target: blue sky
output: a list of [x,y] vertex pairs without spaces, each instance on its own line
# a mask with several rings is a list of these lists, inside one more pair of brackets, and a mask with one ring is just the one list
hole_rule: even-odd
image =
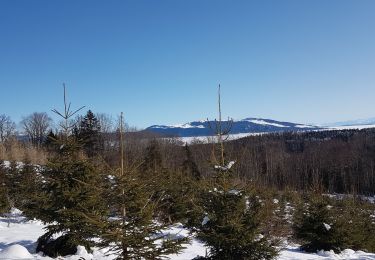
[[171,124],[216,117],[216,90],[218,83],[222,85],[224,115],[238,119],[248,117],[259,117],[306,123],[319,123],[371,117],[375,116],[375,1],[320,0],[268,1],[173,0],[147,1],[138,0],[128,1],[51,1],[1,0],[0,5],[0,113],[9,114],[16,122],[23,116],[35,111],[47,111],[62,107],[62,82],[66,83],[70,100],[75,107],[84,105],[94,111],[115,115],[123,111],[130,125],[144,127],[154,124]]

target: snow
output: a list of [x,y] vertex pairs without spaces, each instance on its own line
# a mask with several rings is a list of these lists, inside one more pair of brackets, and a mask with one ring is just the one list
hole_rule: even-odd
[[[29,220],[22,216],[20,211],[13,209],[9,217],[0,217],[0,259],[25,259],[51,260],[53,259],[35,253],[35,248],[38,237],[45,233],[43,229],[44,225],[39,221]],[[314,254],[304,252],[300,251],[298,245],[290,244],[281,249],[279,256],[275,260],[339,260],[344,259],[371,260],[375,260],[375,254],[361,251],[354,251],[350,249],[345,250],[339,254],[336,254],[332,251],[320,251]],[[207,250],[203,243],[198,240],[193,238],[183,251],[178,254],[167,255],[172,260],[185,260],[192,259],[197,256],[204,256]],[[71,256],[61,257],[58,259],[65,260],[78,260],[83,258],[87,260],[111,260],[115,258],[113,255],[107,256],[106,249],[102,249],[94,248],[93,253],[88,253],[84,247],[78,245],[76,255]],[[175,225],[166,231],[171,235],[177,237],[187,237],[190,233],[181,225]],[[208,216],[203,218],[202,225],[206,224],[209,220]],[[7,223],[10,223],[9,228]]]
[[[232,122],[248,122],[259,125],[266,126],[272,126],[282,128],[289,128],[292,126],[303,129],[304,128],[316,128],[316,126],[305,124],[298,124],[300,123],[289,125],[285,125],[285,122],[279,122],[271,120],[259,118],[247,118],[245,119],[235,120]],[[209,121],[205,120],[199,120],[201,121],[196,121],[188,123],[169,125],[154,125],[149,128],[153,128],[163,129],[176,128],[181,128],[185,129],[194,128],[200,128],[202,129],[207,128],[207,124],[205,125],[204,123]],[[244,134],[251,134],[249,133],[241,133]],[[227,121],[222,121],[225,122],[229,122]]]
[[332,251],[320,251],[315,254],[310,254],[299,250],[298,246],[288,246],[281,251],[279,256],[276,260],[345,260],[343,259],[350,260],[375,260],[375,254],[371,253],[367,253],[362,251],[354,251],[350,249],[343,250],[340,254],[336,254]]
[[[9,161],[4,161],[2,162],[5,168],[10,168],[11,166],[11,162]],[[24,165],[24,163],[22,162],[16,162],[16,168],[18,169],[22,169]],[[1,164],[1,160],[0,162]]]
[[0,252],[0,259],[28,259],[33,258],[33,257],[26,248],[21,245],[15,244],[5,248],[5,249]]
[[232,189],[228,191],[228,194],[235,195],[241,195],[241,191],[234,189]]
[[[205,128],[205,126],[203,124],[207,120],[200,120],[199,123],[203,123],[200,125],[192,125],[192,123],[188,123],[172,125],[155,125],[151,127],[155,128],[165,129],[170,128]],[[244,119],[238,121],[245,121],[260,125],[266,125],[278,127],[284,127],[282,128],[289,127],[289,126],[284,125],[276,123],[270,122],[268,122],[262,119]],[[300,125],[296,127],[306,128],[311,127],[300,124]],[[236,121],[234,122],[239,122],[237,121]]]
[[329,224],[325,223],[323,223],[323,225],[328,232],[331,228],[331,226]]
[[[322,194],[325,196],[339,200],[341,200],[347,198],[353,198],[353,195],[349,194],[344,194],[335,193],[331,194]],[[367,201],[371,203],[375,204],[375,196],[370,196],[358,195],[356,196],[362,200]],[[328,205],[327,208],[332,208],[332,206]]]
[[219,169],[225,171],[227,171],[231,169],[231,168],[235,163],[235,161],[231,161],[225,166],[215,165],[214,167],[215,169]]
[[314,128],[314,126],[310,125],[309,125],[297,124],[299,125],[295,125],[295,127],[300,128]]
[[367,125],[357,125],[341,126],[336,126],[328,127],[328,129],[335,130],[353,130],[358,129],[358,130],[370,128],[375,128],[375,124],[369,124]]
[[204,125],[200,125],[194,126],[189,123],[184,123],[186,124],[182,124],[172,125],[168,127],[175,128],[205,128],[205,126]]
[[[213,143],[217,141],[217,137],[213,136],[195,136],[191,137],[177,137],[177,139],[181,141],[183,144],[188,143],[186,144],[199,143]],[[328,127],[315,130],[312,131],[314,132],[332,130],[358,130],[370,128],[375,128],[375,124],[371,124],[373,125],[362,125],[344,126],[340,126]],[[226,140],[227,141],[235,140],[238,139],[250,136],[257,136],[269,134],[271,134],[267,132],[261,132],[257,133],[248,133],[230,134]],[[301,129],[301,131],[304,131],[303,128],[310,128],[315,127],[310,125],[305,125],[300,124],[294,126]],[[279,125],[279,127],[287,127],[289,126],[285,126]],[[269,123],[267,124],[271,124],[273,123]]]
[[[184,144],[187,143],[187,144],[198,143],[213,143],[217,142],[217,137],[215,136],[194,136],[192,137],[180,137],[172,138],[172,140],[175,140],[176,139],[180,141]],[[229,134],[227,139],[225,135],[226,141],[239,139],[242,138],[250,136],[256,136],[266,134],[264,133],[241,133],[237,134]]]
[[0,259],[18,259],[16,255],[12,257],[5,257],[5,253],[9,254],[15,251],[25,252],[18,247],[21,250],[16,250],[17,248],[9,248],[10,246],[17,245],[21,246],[25,248],[30,252],[35,252],[35,243],[39,236],[44,235],[43,225],[40,221],[28,220],[22,216],[22,212],[16,209],[12,209],[10,213],[5,215],[7,217],[0,217]]
[[191,123],[183,123],[185,124],[168,125],[155,125],[151,127],[154,128],[166,129],[171,128],[186,128],[184,129],[193,128],[205,128],[205,126],[203,125],[191,125]]
[[268,122],[260,119],[253,119],[249,120],[245,120],[250,122],[253,123],[263,125],[267,125],[279,127],[290,127],[288,126],[287,126],[275,123]]
[[206,216],[203,218],[201,225],[202,223],[202,226],[206,225],[210,219],[208,218],[210,217]]

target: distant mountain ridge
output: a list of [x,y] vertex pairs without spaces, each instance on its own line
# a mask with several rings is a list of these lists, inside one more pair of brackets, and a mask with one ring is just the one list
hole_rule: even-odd
[[[255,133],[286,132],[284,131],[307,131],[323,129],[325,128],[317,126],[295,123],[278,121],[270,119],[256,118],[245,118],[245,119],[234,121],[222,121],[223,129],[230,128],[230,134]],[[216,134],[216,121],[195,121],[188,123],[177,125],[152,125],[144,130],[169,136],[184,137],[211,136]]]
[[375,117],[371,118],[363,119],[352,120],[337,122],[333,123],[325,124],[325,126],[333,127],[340,126],[350,126],[371,125],[375,125]]

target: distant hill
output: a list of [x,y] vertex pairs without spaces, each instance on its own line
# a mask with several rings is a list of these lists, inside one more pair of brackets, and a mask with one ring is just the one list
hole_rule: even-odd
[[[246,118],[241,120],[230,122],[232,121],[222,121],[223,129],[230,127],[230,134],[262,133],[294,131],[307,131],[325,129],[322,127],[296,123],[278,121],[269,119],[257,118]],[[147,128],[144,130],[168,136],[185,137],[194,137],[215,135],[216,131],[216,121],[204,121],[202,120],[178,125],[154,125]]]

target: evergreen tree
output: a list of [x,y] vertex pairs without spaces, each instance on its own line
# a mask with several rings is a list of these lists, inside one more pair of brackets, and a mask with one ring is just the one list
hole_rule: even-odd
[[224,135],[229,133],[230,129],[223,129],[221,119],[220,94],[220,85],[219,87],[219,120],[216,126],[216,130],[218,141],[212,153],[213,157],[212,161],[214,172],[209,178],[203,181],[196,202],[197,207],[195,212],[192,216],[189,224],[196,235],[209,249],[209,254],[202,259],[243,260],[250,260],[273,259],[277,254],[275,247],[275,243],[266,235],[261,233],[262,206],[256,196],[250,192],[245,186],[242,187],[235,184],[232,174],[232,167],[235,161],[226,161],[224,147]]
[[88,110],[87,114],[83,117],[79,124],[78,130],[76,128],[78,139],[84,144],[83,147],[86,153],[90,157],[92,157],[103,149],[103,142],[101,134],[101,127],[99,121],[96,117],[91,110]]
[[22,164],[19,164],[15,161],[11,161],[8,167],[5,168],[6,172],[6,185],[8,192],[8,199],[10,207],[15,207],[19,205],[22,198],[20,191],[21,170],[23,166]]
[[81,153],[81,145],[71,133],[73,127],[69,122],[70,118],[82,108],[72,112],[69,105],[66,101],[65,90],[64,85],[64,112],[62,113],[56,110],[52,110],[62,117],[65,121],[61,124],[63,132],[56,141],[55,147],[59,148],[52,158],[49,158],[48,162],[42,173],[45,180],[43,187],[43,194],[40,206],[40,218],[46,225],[47,232],[38,239],[37,252],[41,251],[50,256],[55,257],[59,255],[75,254],[78,245],[84,246],[89,250],[95,244],[93,238],[97,232],[97,225],[107,214],[107,206],[102,198],[103,193],[102,188],[103,179],[100,173],[100,165],[94,163],[93,159],[85,159]]
[[163,166],[163,158],[157,140],[152,140],[146,148],[145,155],[141,167],[141,174],[150,181],[151,189],[155,192],[151,199],[160,204],[157,208],[159,220],[169,224],[175,222],[185,222],[188,214],[190,213],[191,201],[194,192],[194,182],[196,177],[192,176],[197,173],[194,171],[194,163],[190,153],[190,158],[186,159],[190,161],[185,161],[180,170],[172,171]]
[[145,180],[137,170],[131,171],[126,171],[123,176],[117,176],[111,180],[112,188],[109,195],[110,207],[112,211],[113,218],[103,221],[101,228],[101,247],[110,248],[109,252],[117,255],[117,259],[163,259],[165,255],[178,252],[182,248],[181,244],[187,240],[168,236],[170,234],[163,234],[163,229],[167,229],[168,225],[156,220],[159,202],[151,199],[155,197],[151,180]]
[[[98,169],[100,169],[99,165],[95,165],[91,160],[84,159],[79,154],[79,148],[78,144],[72,136],[61,142],[59,153],[49,160],[43,173],[46,179],[44,187],[45,203],[42,207],[42,213],[41,220],[47,224],[46,228],[47,232],[39,239],[37,250],[54,257],[58,255],[63,255],[75,253],[77,245],[82,245],[89,249],[95,244],[92,239],[97,232],[96,223],[106,216],[107,208],[102,198],[102,193],[101,186],[103,180]],[[52,239],[55,234],[61,234],[56,240]]]
[[363,199],[359,197],[354,196],[346,198],[337,201],[337,205],[338,209],[334,216],[340,220],[340,222],[344,223],[343,228],[347,229],[346,233],[347,237],[347,245],[345,245],[346,248],[350,248],[354,250],[361,250],[371,252],[375,252],[375,208],[374,204]]
[[163,175],[156,179],[159,184],[158,190],[160,191],[156,194],[160,194],[160,201],[159,214],[161,221],[168,223],[176,223],[174,222],[186,223],[188,219],[189,219],[193,209],[193,202],[196,195],[197,187],[200,183],[191,176],[186,174],[181,171],[173,171],[167,170],[163,172]]
[[160,174],[163,170],[163,161],[161,153],[159,147],[159,143],[155,139],[150,142],[146,148],[145,155],[141,168],[143,173],[149,175],[153,175]]
[[185,174],[189,175],[195,179],[196,180],[200,180],[201,178],[201,174],[194,160],[190,149],[188,145],[186,143],[184,147],[186,157],[182,165],[182,170]]
[[230,169],[221,168],[216,168],[215,176],[203,182],[199,194],[197,204],[198,206],[190,224],[198,239],[205,243],[209,250],[209,254],[204,259],[231,259],[235,260],[248,259],[253,260],[268,259],[272,259],[277,255],[277,251],[274,246],[276,242],[262,233],[261,226],[263,219],[262,206],[257,197],[244,187],[240,187],[233,182],[230,175]]
[[54,150],[57,148],[53,146],[56,145],[57,137],[53,131],[52,129],[51,129],[48,134],[46,139],[44,143],[45,147],[50,151]]
[[6,175],[6,170],[3,162],[1,162],[0,165],[0,214],[7,212],[10,208],[8,197],[8,193]]
[[33,165],[29,162],[26,162],[21,169],[19,187],[18,185],[19,190],[18,191],[21,198],[17,207],[22,210],[24,215],[30,219],[39,219],[43,213],[41,213],[41,205],[46,205],[45,197],[43,193],[44,181],[42,174],[40,172],[42,171],[42,167]]
[[156,217],[160,200],[155,193],[155,182],[154,175],[144,179],[144,174],[140,171],[140,167],[128,168],[124,168],[123,132],[122,113],[121,115],[120,132],[121,166],[118,172],[110,177],[111,189],[108,189],[109,194],[107,196],[113,217],[109,219],[104,219],[101,225],[101,246],[110,248],[110,253],[116,254],[118,259],[164,259],[166,254],[177,253],[181,248],[181,244],[187,240],[172,237],[162,232],[167,226],[161,222],[157,221]]
[[295,213],[293,221],[293,228],[295,237],[301,240],[302,244],[301,249],[302,249],[308,252],[315,252],[319,250],[334,250],[335,252],[339,252],[345,248],[348,243],[348,234],[342,219],[337,214],[337,212],[334,206],[334,201],[332,201],[327,197],[314,193],[308,193],[308,202],[304,202],[299,205]]

